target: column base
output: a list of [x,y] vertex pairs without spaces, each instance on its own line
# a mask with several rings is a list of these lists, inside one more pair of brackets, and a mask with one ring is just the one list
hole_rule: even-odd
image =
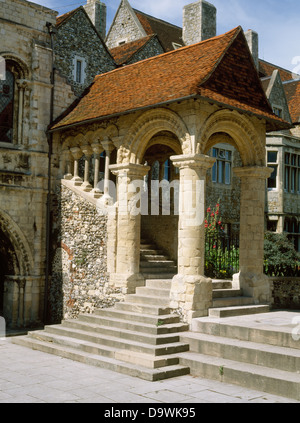
[[74,177],[70,180],[73,182],[74,186],[81,186],[83,182],[83,180],[79,177]]
[[199,275],[182,275],[178,274],[173,277],[172,282],[170,296],[170,307],[175,310],[178,310],[184,321],[190,324],[193,318],[208,316],[208,311],[212,306],[212,279]]
[[106,206],[112,206],[113,204],[113,198],[109,195],[107,194],[103,194],[105,195],[102,195],[98,201],[99,201],[101,205]]
[[257,274],[250,272],[240,272],[240,273],[233,275],[233,288],[238,288],[242,290],[243,295],[253,297],[255,304],[271,304],[272,301],[271,286],[269,279],[266,275],[262,274]]
[[134,294],[136,291],[136,287],[140,287],[145,285],[145,281],[144,277],[140,274],[127,274],[113,273],[115,274],[110,274],[110,278],[109,285],[121,289],[123,294]]

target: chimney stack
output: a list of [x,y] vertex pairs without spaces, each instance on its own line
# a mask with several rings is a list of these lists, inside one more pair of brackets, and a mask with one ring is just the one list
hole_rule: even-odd
[[259,38],[258,33],[250,29],[249,30],[245,32],[245,36],[254,60],[257,71],[259,68]]
[[87,0],[87,4],[83,6],[84,8],[97,30],[100,34],[103,40],[105,39],[106,33],[106,16],[107,14],[106,5],[98,0]]
[[198,0],[197,2],[187,5],[183,9],[183,41],[186,45],[190,45],[216,36],[216,19],[217,11],[215,6],[208,2],[204,0]]

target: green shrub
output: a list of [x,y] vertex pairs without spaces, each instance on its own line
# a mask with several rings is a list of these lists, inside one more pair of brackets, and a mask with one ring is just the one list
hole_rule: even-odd
[[265,233],[264,252],[264,257],[265,273],[269,276],[290,276],[290,277],[299,275],[300,261],[300,256],[294,248],[294,244],[288,239],[287,235],[270,232]]

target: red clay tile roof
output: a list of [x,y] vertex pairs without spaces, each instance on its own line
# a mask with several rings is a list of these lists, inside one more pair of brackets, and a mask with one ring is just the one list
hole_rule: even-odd
[[275,65],[265,61],[259,59],[259,71],[262,77],[268,76],[272,76],[273,71],[278,69],[280,74],[281,80],[284,81],[292,80],[293,78],[293,73],[290,71],[279,67]]
[[148,35],[148,36],[135,41],[130,42],[114,48],[110,50],[110,52],[115,61],[117,65],[120,65],[128,63],[132,57],[146,45],[152,38],[156,37],[156,35]]
[[297,123],[300,123],[300,79],[290,82],[284,83],[284,87],[289,106],[291,116],[293,124]]
[[136,15],[145,31],[147,35],[157,34],[159,40],[165,51],[166,52],[174,50],[173,42],[182,46],[184,45],[182,38],[182,28],[167,22],[146,14],[135,9],[133,9]]
[[56,25],[59,26],[67,20],[77,12],[81,7],[80,7],[61,15],[56,18]]
[[262,88],[255,66],[249,66],[252,60],[242,28],[238,27],[223,35],[139,62],[97,76],[85,95],[65,114],[54,123],[52,130],[97,119],[102,119],[164,104],[192,97],[196,98],[200,96],[247,113],[252,113],[267,120],[269,130],[280,129],[287,126],[286,122],[274,115]]

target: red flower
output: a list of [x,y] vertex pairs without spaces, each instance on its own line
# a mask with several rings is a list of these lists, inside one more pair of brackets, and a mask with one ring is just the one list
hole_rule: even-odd
[[211,212],[211,208],[210,207],[207,209],[207,213],[210,213]]

